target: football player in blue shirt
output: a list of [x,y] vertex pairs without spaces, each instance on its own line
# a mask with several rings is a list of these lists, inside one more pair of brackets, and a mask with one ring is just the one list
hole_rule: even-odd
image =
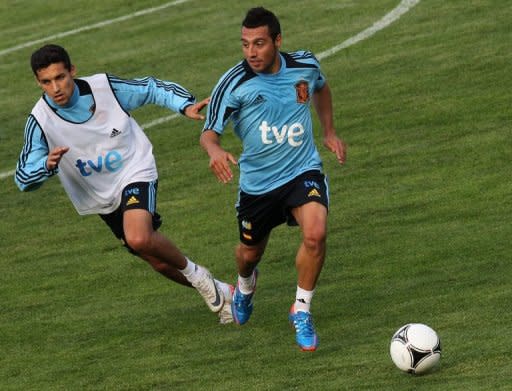
[[161,217],[156,211],[156,197],[158,176],[151,143],[129,112],[146,104],[155,104],[197,120],[205,118],[199,113],[209,99],[196,103],[195,99],[186,89],[175,83],[151,77],[129,80],[106,74],[100,74],[76,79],[76,70],[65,49],[57,45],[46,45],[32,53],[31,64],[36,81],[44,92],[26,121],[24,143],[16,168],[15,181],[22,192],[38,189],[49,178],[57,175],[79,214],[98,214],[131,252],[146,261],[158,272],[170,279],[183,285],[195,287],[205,300],[211,310],[219,313],[221,324],[232,320],[230,302],[233,288],[228,284],[215,280],[207,269],[192,262],[165,236],[158,231],[161,224]]
[[[309,51],[280,52],[282,40],[279,21],[273,13],[259,6],[249,10],[242,24],[241,35],[242,48],[245,59],[230,69],[222,76],[213,90],[200,143],[209,156],[211,170],[221,182],[227,183],[234,177],[230,165],[240,165],[240,190],[236,207],[241,241],[235,250],[239,276],[231,305],[235,323],[242,324],[247,322],[252,312],[257,273],[256,267],[266,248],[271,230],[282,223],[300,226],[303,238],[295,259],[298,275],[296,298],[290,310],[289,319],[295,328],[297,345],[304,351],[315,351],[318,345],[318,339],[312,320],[310,305],[326,254],[326,230],[329,201],[328,185],[314,140],[310,106],[313,102],[323,130],[324,144],[336,157],[340,165],[345,162],[346,146],[337,135],[333,123],[331,92],[317,60]],[[242,142],[243,151],[238,161],[233,155],[221,147],[220,138],[229,120],[233,125],[234,131]]]

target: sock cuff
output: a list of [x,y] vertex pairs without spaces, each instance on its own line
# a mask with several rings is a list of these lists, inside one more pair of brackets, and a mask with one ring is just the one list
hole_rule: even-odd
[[303,289],[298,286],[297,285],[296,297],[296,301],[298,301],[303,302],[307,304],[311,303],[315,290],[307,290]]
[[196,264],[189,259],[190,258],[185,257],[187,264],[185,268],[186,269],[181,270],[182,274],[186,277],[190,277],[195,271],[197,267],[196,268]]
[[254,291],[255,283],[255,275],[254,273],[250,275],[252,276],[247,277],[243,277],[239,275],[238,276],[238,288],[242,294],[249,294],[253,292]]

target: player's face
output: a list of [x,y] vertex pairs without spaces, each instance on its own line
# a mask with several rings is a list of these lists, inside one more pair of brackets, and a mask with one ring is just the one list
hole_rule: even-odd
[[280,65],[279,49],[281,44],[281,35],[278,35],[274,41],[269,34],[268,25],[255,28],[250,28],[242,27],[241,39],[244,56],[253,71],[259,73],[274,73],[278,72]]
[[73,93],[74,87],[74,83],[75,69],[72,65],[71,70],[67,70],[63,62],[51,64],[47,67],[37,71],[36,79],[39,85],[48,96],[59,106],[65,106],[69,101]]

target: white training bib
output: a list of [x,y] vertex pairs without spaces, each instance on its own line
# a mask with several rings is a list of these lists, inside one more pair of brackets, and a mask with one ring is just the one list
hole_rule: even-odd
[[158,175],[150,141],[140,127],[130,115],[122,109],[115,96],[105,74],[99,74],[83,78],[91,88],[96,108],[91,118],[82,123],[73,123],[62,118],[41,98],[34,107],[32,113],[38,122],[44,134],[50,151],[56,147],[69,147],[69,151],[60,160],[58,175],[65,190],[79,214],[108,214],[117,209],[120,203],[122,188],[131,183],[141,181],[147,182],[156,180]]

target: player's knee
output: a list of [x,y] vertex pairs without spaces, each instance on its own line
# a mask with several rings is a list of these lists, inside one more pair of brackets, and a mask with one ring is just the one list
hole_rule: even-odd
[[127,236],[125,240],[128,248],[132,249],[133,252],[138,253],[145,253],[150,246],[151,245],[151,241],[149,236],[145,235],[130,235],[132,236]]
[[311,229],[304,232],[303,237],[303,241],[304,245],[309,252],[315,254],[321,254],[325,251],[326,235],[326,230],[322,227],[316,227],[315,229]]
[[257,248],[254,248],[242,245],[239,245],[235,251],[237,260],[245,264],[257,264],[261,258],[262,254],[261,250]]

